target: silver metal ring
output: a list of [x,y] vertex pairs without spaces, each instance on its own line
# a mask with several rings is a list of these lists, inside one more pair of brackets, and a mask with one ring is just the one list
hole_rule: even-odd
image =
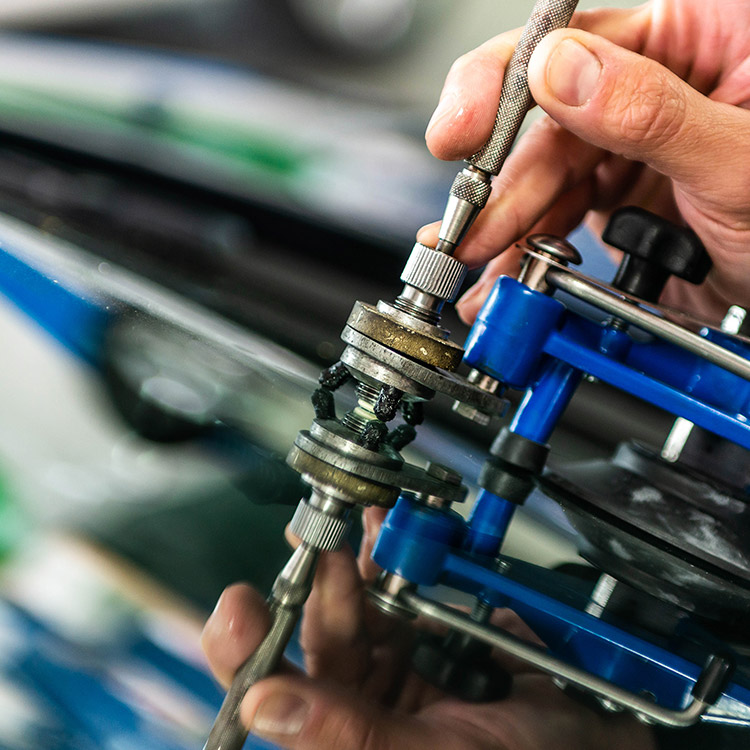
[[487,175],[475,172],[465,169],[457,174],[451,187],[450,194],[479,208],[483,208],[486,204],[492,188],[491,184],[488,180]]
[[423,292],[448,301],[454,301],[463,283],[467,270],[466,265],[446,253],[440,252],[420,243],[416,243],[400,277],[403,282]]

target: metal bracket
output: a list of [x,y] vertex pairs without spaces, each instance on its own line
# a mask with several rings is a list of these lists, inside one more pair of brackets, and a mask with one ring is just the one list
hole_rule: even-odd
[[641,301],[614,288],[557,264],[549,264],[553,266],[547,271],[547,280],[551,285],[634,325],[643,330],[680,347],[746,380],[750,380],[750,360],[732,352],[640,306]]
[[673,727],[687,727],[697,722],[707,711],[720,694],[730,668],[729,663],[720,656],[712,656],[696,683],[691,700],[685,708],[677,710],[665,708],[552,656],[541,647],[523,640],[501,629],[472,620],[468,615],[448,606],[425,598],[404,587],[398,594],[398,602],[419,616],[461,632],[524,661],[564,683],[574,685],[619,707],[630,710],[642,721]]

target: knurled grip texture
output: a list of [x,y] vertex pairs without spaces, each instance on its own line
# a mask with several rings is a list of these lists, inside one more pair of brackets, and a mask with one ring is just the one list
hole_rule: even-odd
[[519,42],[506,69],[501,90],[500,103],[491,136],[482,148],[467,161],[471,164],[494,175],[498,174],[513,144],[531,102],[531,97],[528,85],[527,72],[530,57],[537,45],[546,34],[555,29],[567,26],[577,5],[578,0],[538,0],[523,31]]
[[275,610],[270,630],[257,648],[244,664],[237,671],[207,740],[203,750],[242,750],[248,733],[241,720],[240,715],[242,700],[251,686],[272,673],[277,667],[284,650],[290,639],[299,618],[300,607],[280,607]]
[[450,191],[451,195],[466,201],[480,208],[484,207],[491,191],[491,184],[487,181],[483,180],[477,176],[474,177],[467,175],[465,171],[460,171],[455,178]]
[[290,531],[304,542],[317,549],[324,551],[334,551],[339,549],[342,545],[349,528],[349,522],[348,517],[337,517],[326,513],[306,501],[300,502],[290,523]]
[[422,291],[444,300],[453,301],[457,295],[465,278],[467,266],[451,256],[428,247],[420,243],[416,243],[408,259],[401,276],[401,281]]

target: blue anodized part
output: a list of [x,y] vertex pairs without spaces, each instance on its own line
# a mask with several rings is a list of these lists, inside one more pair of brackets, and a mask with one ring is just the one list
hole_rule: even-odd
[[560,302],[509,277],[501,277],[496,283],[478,316],[466,340],[464,361],[473,367],[513,388],[526,388],[537,371],[544,344],[552,330],[556,328],[565,308]]
[[497,553],[515,511],[516,505],[482,488],[478,494],[468,521],[468,529],[463,548],[470,554],[488,557],[494,557]]
[[[635,343],[626,362],[635,369],[645,372],[681,390],[704,403],[718,408],[730,414],[750,417],[750,382],[706,360],[662,342]],[[750,347],[741,341],[710,329],[704,329],[700,336],[750,360]]]
[[[467,339],[465,360],[473,367],[516,387],[529,386],[509,429],[529,440],[545,444],[581,381],[582,372],[568,364],[541,356],[547,337],[560,325],[564,308],[561,303],[508,277],[501,277],[496,283]],[[469,552],[481,555],[497,554],[517,506],[483,489],[478,496],[470,517],[465,549]],[[622,355],[629,345],[630,338],[615,329],[604,328],[598,347]],[[529,321],[528,315],[540,316]]]
[[[632,345],[624,363],[614,360],[593,348],[585,336],[580,336],[569,317],[563,330],[551,332],[544,346],[547,353],[623,390],[676,415],[684,418],[718,435],[750,449],[750,424],[747,413],[738,412],[738,408],[744,409],[750,394],[750,383],[677,347],[660,342]],[[696,390],[710,399],[698,397]]]
[[[750,449],[750,383],[690,352],[661,340],[634,338],[619,326],[594,322],[565,308],[560,302],[507,277],[498,280],[467,338],[465,362],[510,387],[527,391],[509,429],[532,441],[546,443],[585,372]],[[403,497],[387,519],[375,558],[384,568],[418,584],[444,583],[496,605],[510,605],[539,634],[553,654],[636,693],[648,689],[661,705],[677,709],[685,704],[702,665],[645,639],[513,581],[489,567],[486,562],[497,553],[516,506],[483,489],[473,509],[465,534],[441,517],[424,517],[424,508]],[[750,359],[750,346],[718,332],[707,330],[700,335]],[[750,690],[736,681],[727,686],[724,696],[750,707]]]
[[[491,598],[514,610],[545,643],[550,653],[637,694],[646,690],[654,695],[659,705],[674,709],[683,708],[703,665],[672,652],[647,640],[526,586],[457,553],[447,556],[441,582],[463,591],[487,598],[487,592],[492,592]],[[750,706],[750,690],[737,680],[727,685],[723,694],[727,698]]]
[[384,569],[422,586],[435,584],[442,572],[445,557],[462,543],[466,525],[460,515],[450,510],[432,507],[418,501],[410,495],[403,494],[386,516],[372,554],[373,560]]
[[581,371],[565,363],[548,359],[536,384],[529,388],[511,423],[509,430],[537,443],[546,443],[581,381],[582,375]]

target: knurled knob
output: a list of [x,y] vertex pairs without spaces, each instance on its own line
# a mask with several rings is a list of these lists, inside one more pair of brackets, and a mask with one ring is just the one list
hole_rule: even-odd
[[341,517],[332,515],[312,505],[306,500],[301,500],[290,523],[290,531],[304,542],[322,551],[334,551],[341,548],[349,528],[349,522],[348,517]]
[[426,246],[420,243],[416,243],[400,277],[403,282],[426,293],[447,301],[453,301],[456,297],[464,280],[467,269],[464,264],[447,254]]
[[491,184],[486,179],[475,173],[472,173],[468,170],[463,170],[457,174],[451,187],[450,194],[455,197],[466,201],[479,208],[483,208],[486,204],[492,188]]

